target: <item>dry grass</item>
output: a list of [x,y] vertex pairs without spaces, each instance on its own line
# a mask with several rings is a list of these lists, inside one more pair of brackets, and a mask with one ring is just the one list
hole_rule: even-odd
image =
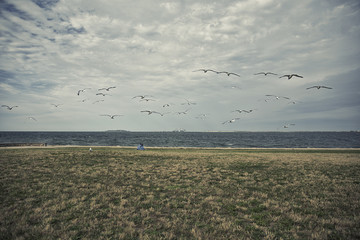
[[93,148],[94,152],[89,152],[87,148],[72,148],[10,149],[0,149],[0,188],[1,192],[0,205],[0,239],[204,239],[360,239],[360,150],[285,150],[193,149],[153,149],[142,151],[124,148]]

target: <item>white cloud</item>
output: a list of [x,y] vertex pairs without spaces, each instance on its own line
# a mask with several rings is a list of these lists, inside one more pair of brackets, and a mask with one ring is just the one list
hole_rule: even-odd
[[[32,108],[35,115],[44,115],[43,124],[47,130],[55,129],[60,130],[77,129],[100,130],[117,127],[119,122],[110,121],[111,125],[103,124],[106,119],[97,116],[104,113],[125,115],[121,120],[121,129],[138,130],[169,130],[186,127],[190,130],[273,130],[273,123],[280,122],[285,118],[297,118],[307,123],[301,127],[306,130],[311,119],[315,122],[323,118],[333,119],[331,113],[341,114],[343,108],[343,122],[348,114],[350,123],[359,113],[359,104],[351,105],[357,114],[349,114],[349,99],[353,94],[343,95],[336,93],[334,97],[342,99],[337,107],[324,114],[320,110],[313,119],[309,108],[315,106],[320,109],[329,102],[337,102],[331,95],[320,92],[310,96],[305,87],[314,84],[332,83],[338,88],[335,76],[355,76],[353,70],[359,68],[359,48],[357,43],[360,35],[359,20],[359,6],[352,1],[340,2],[321,2],[308,0],[299,2],[265,0],[261,1],[225,1],[221,2],[195,1],[99,1],[63,0],[47,8],[42,8],[28,1],[12,2],[14,8],[8,8],[5,1],[0,20],[0,68],[4,74],[0,74],[0,101],[26,103],[27,109]],[[231,110],[238,107],[259,109],[253,114],[244,116],[242,123],[223,126],[221,122],[232,117]],[[304,103],[293,106],[281,101],[264,102],[266,94],[285,95]],[[174,113],[163,116],[149,116],[139,113],[146,108],[161,111],[163,103],[175,103],[169,110]],[[289,80],[275,76],[254,76],[259,71],[271,71],[279,74],[298,73],[305,77]],[[1,111],[2,122],[0,130],[17,130],[17,125],[11,125],[12,116]],[[222,71],[232,71],[240,74],[241,78],[214,73],[192,72],[201,68],[210,68]],[[92,104],[98,99],[97,88],[117,86],[100,104]],[[180,116],[173,112],[187,110],[181,103],[186,98],[197,102],[186,115]],[[135,101],[131,97],[140,94],[153,95],[156,101],[147,103]],[[51,106],[48,102],[63,102],[62,111],[43,111]],[[86,87],[92,88],[84,96],[88,100],[83,104],[76,91]],[[349,87],[346,91],[358,87],[354,81],[344,81]],[[207,112],[208,118],[200,121],[194,117]],[[331,131],[340,129],[336,123]],[[20,16],[14,9],[26,13]],[[241,85],[240,89],[230,87]],[[55,119],[63,119],[62,124]]]

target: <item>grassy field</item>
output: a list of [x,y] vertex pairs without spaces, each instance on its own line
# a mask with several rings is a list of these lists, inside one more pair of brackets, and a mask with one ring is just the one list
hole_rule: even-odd
[[318,150],[236,149],[187,149],[155,148],[144,151],[138,151],[129,148],[93,147],[93,152],[88,152],[88,147],[56,148],[32,148],[0,149],[0,239],[184,239],[360,239],[360,150],[334,150],[322,149]]

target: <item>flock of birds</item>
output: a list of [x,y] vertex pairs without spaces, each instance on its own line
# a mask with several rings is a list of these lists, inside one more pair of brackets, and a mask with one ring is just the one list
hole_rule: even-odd
[[[188,113],[192,108],[188,108],[183,111],[171,112],[163,112],[146,109],[139,112],[149,115],[156,114],[162,116],[169,114],[184,115]],[[224,71],[219,71],[211,69],[197,69],[192,72],[198,72],[220,74],[224,74],[230,77],[230,76],[241,77],[239,73]],[[97,89],[96,96],[112,96],[107,93],[116,88],[116,86],[106,87]],[[138,95],[131,98],[136,99],[140,102],[149,102],[156,101],[152,95]],[[242,114],[240,113],[250,114],[258,109],[236,109],[230,112]],[[292,73],[279,76],[279,78],[286,78],[289,80],[295,77],[298,78],[304,78],[301,75]],[[107,117],[110,119],[114,119],[125,115],[119,114],[101,114],[99,116]],[[277,100],[282,99],[290,100],[290,98],[285,96],[280,96],[269,94],[265,95],[266,96]],[[332,89],[331,87],[320,85],[316,85],[306,88],[306,90],[313,89]],[[220,123],[224,124],[231,124],[241,119],[239,116],[222,122]],[[269,75],[278,76],[278,73],[268,72],[258,72],[253,75],[262,75],[267,76]],[[83,95],[87,91],[92,89],[90,88],[85,88],[77,90],[77,96]],[[185,102],[179,104],[186,106],[196,105],[196,103],[184,98]],[[14,109],[20,107],[16,105],[10,106],[5,104],[0,106],[10,111]],[[205,119],[208,115],[208,114],[201,113],[195,117],[201,119]],[[170,103],[166,103],[161,106],[165,109],[170,107],[176,104]],[[288,123],[284,125],[283,124],[283,128],[288,128],[295,125],[295,123]],[[57,108],[64,104],[58,104],[52,103],[51,105]],[[104,99],[100,99],[93,102],[93,104],[99,103],[104,101]],[[26,119],[37,121],[35,117],[30,116]],[[84,102],[88,99],[83,99],[79,102]],[[297,103],[296,101],[292,101],[293,104]],[[266,102],[269,100],[265,100]]]
[[[206,73],[211,72],[217,74],[225,74],[228,76],[233,75],[238,77],[242,77],[237,73],[224,71],[219,71],[212,69],[199,69],[192,72],[197,72],[202,71],[200,72]],[[304,77],[298,74],[293,73],[291,74],[285,74],[278,77],[281,78],[286,78],[289,80],[294,77],[300,78]],[[271,97],[277,99],[275,100],[284,99],[290,100],[290,98],[289,97],[267,94],[266,97]],[[331,89],[333,88],[326,86],[317,85],[306,88],[306,90],[313,89],[320,89],[322,88],[327,89]],[[269,72],[259,72],[254,74],[255,75],[265,75],[263,76],[271,75],[278,76],[278,74],[277,73]],[[238,117],[225,121],[221,123],[224,124],[229,124],[236,122],[236,121],[242,119]],[[231,112],[246,113],[250,113],[257,109],[242,110],[238,109]],[[288,128],[296,125],[293,123],[288,123],[284,125],[283,124],[283,128]],[[297,103],[296,101],[292,101],[293,104]],[[269,100],[265,99],[266,103]]]

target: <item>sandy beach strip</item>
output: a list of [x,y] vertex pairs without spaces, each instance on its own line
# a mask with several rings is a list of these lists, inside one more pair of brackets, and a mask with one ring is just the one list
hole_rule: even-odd
[[[293,147],[285,148],[272,148],[250,147],[239,148],[225,147],[174,147],[152,146],[150,147],[145,147],[145,150],[160,149],[175,149],[177,150],[182,149],[187,150],[185,149],[190,149],[197,150],[195,149],[204,150],[260,150],[269,151],[273,150],[275,151],[279,150],[288,151],[294,150],[299,151],[304,151],[315,150],[313,151],[321,150],[332,151],[344,150],[348,151],[349,150],[360,151],[360,148],[291,148]],[[136,146],[108,146],[86,145],[56,145],[38,146],[27,145],[23,146],[6,146],[0,147],[0,149],[27,149],[27,148],[31,149],[38,148],[42,149],[59,148],[92,148],[90,149],[95,150],[98,148],[128,149],[132,149],[136,150]]]

